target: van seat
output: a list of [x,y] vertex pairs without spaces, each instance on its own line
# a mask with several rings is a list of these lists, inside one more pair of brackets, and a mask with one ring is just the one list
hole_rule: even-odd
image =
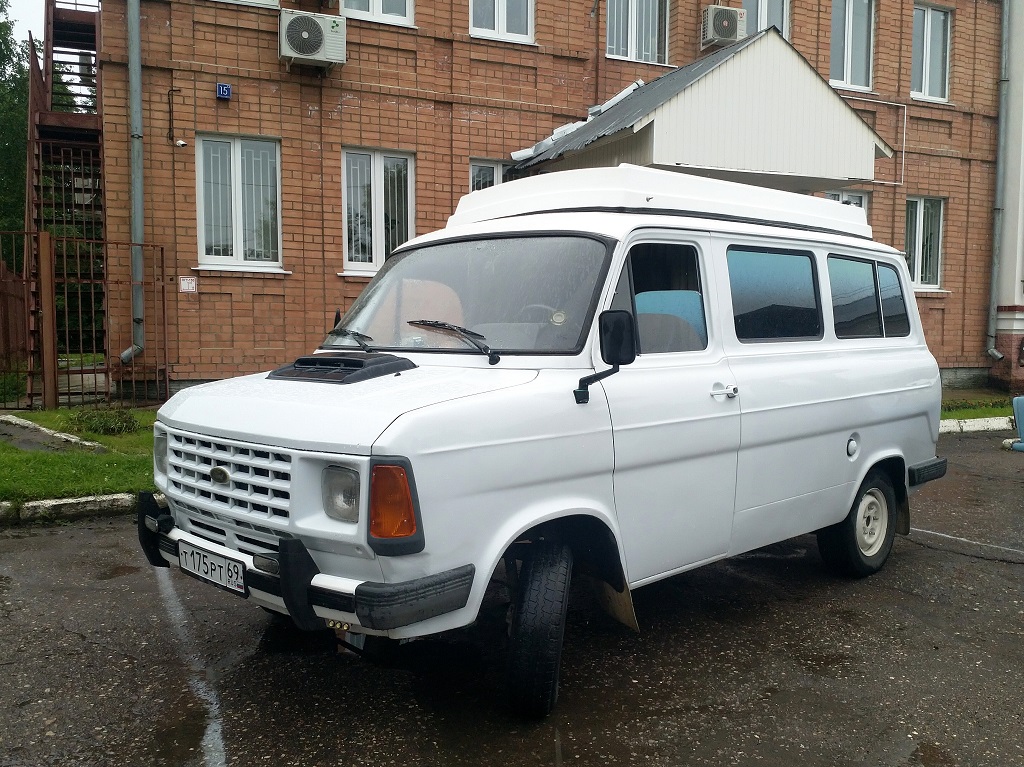
[[702,297],[699,292],[687,290],[657,290],[638,293],[635,298],[637,315],[655,314],[672,315],[685,322],[700,340],[700,344],[687,350],[703,349],[707,347],[707,332]]
[[690,323],[674,315],[664,314],[645,313],[637,315],[641,353],[658,353],[702,350],[706,347]]

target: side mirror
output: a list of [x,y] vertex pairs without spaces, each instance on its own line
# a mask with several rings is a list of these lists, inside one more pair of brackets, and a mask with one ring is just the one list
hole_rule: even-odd
[[632,364],[636,357],[636,339],[635,322],[633,316],[630,312],[622,310],[608,310],[601,313],[598,320],[601,353],[603,361],[607,364],[615,366]]
[[601,313],[598,319],[598,327],[602,359],[606,364],[613,365],[610,369],[581,378],[577,388],[573,391],[576,404],[587,404],[589,400],[589,386],[618,372],[620,365],[627,365],[633,362],[636,356],[635,338],[636,334],[633,316],[626,310],[609,310]]

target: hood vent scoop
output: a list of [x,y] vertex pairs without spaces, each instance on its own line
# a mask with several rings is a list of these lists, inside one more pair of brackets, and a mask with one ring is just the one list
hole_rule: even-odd
[[290,364],[273,371],[268,375],[268,379],[280,379],[314,381],[330,383],[349,384],[389,375],[395,375],[417,367],[414,363],[406,358],[388,354],[366,354],[354,353],[332,354],[328,353],[300,357]]

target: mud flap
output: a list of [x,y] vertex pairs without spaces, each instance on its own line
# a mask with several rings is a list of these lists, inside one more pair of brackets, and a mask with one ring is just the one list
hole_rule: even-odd
[[592,589],[602,609],[612,618],[639,634],[640,630],[635,614],[629,587],[625,584],[621,592],[617,591],[606,582],[597,578],[587,577]]
[[910,534],[911,527],[909,498],[905,490],[898,499],[897,503],[896,528],[897,533],[905,536]]

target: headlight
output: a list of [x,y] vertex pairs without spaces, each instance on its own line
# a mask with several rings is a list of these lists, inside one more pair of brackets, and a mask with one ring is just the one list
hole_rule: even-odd
[[157,428],[154,431],[154,468],[157,473],[162,474],[167,474],[168,437],[167,433],[161,429]]
[[330,466],[324,469],[322,476],[322,495],[324,511],[331,518],[347,522],[357,522],[359,515],[359,473],[351,469],[335,466]]

